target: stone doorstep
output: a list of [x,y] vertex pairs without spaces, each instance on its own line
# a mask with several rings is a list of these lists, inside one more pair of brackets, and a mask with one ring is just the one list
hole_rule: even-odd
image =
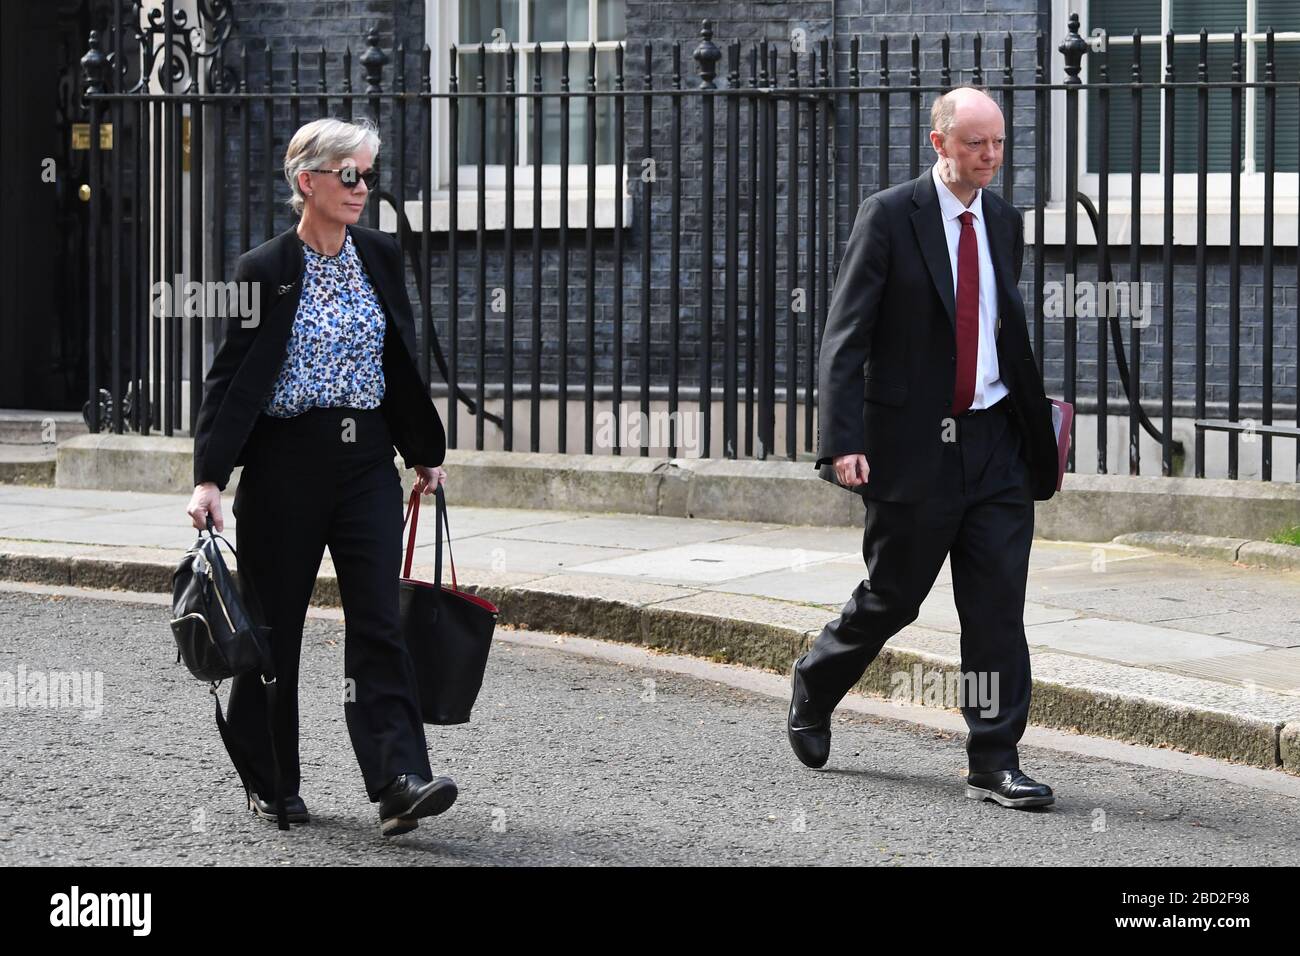
[[[0,484],[26,485],[51,487],[55,484],[57,449],[57,443],[87,434],[88,430],[79,413],[71,411],[55,412],[31,410],[0,409]],[[43,441],[47,436],[46,427],[52,423],[54,427],[54,441]]]
[[[636,583],[621,599],[600,595],[593,578],[483,573],[481,582],[464,587],[498,605],[501,624],[625,643],[784,673],[814,640],[829,612],[824,609],[769,599]],[[1031,724],[1210,756],[1214,758],[1300,773],[1300,702],[1290,696],[1257,691],[1233,710],[1195,702],[1196,691],[1211,688],[1220,695],[1224,687],[1199,679],[1047,653],[1036,655]],[[110,555],[89,546],[73,551],[55,544],[5,542],[0,548],[0,579],[94,588],[169,593],[173,561],[152,548]],[[899,673],[942,674],[941,684],[956,679],[957,659],[905,646],[910,628],[883,649],[854,690],[877,697],[895,696]],[[337,607],[340,603],[336,578],[327,572],[318,578],[312,604]],[[1160,684],[1147,695],[1131,693],[1137,677]],[[417,567],[413,577],[431,579],[432,568]],[[907,698],[925,705],[924,693]]]
[[45,437],[51,437],[46,428],[52,424],[54,441],[62,441],[81,435],[89,434],[89,430],[79,411],[54,411],[23,409],[0,409],[0,443],[41,443]]
[[8,455],[4,447],[0,445],[0,484],[53,487],[55,483],[56,467],[55,457],[52,453],[46,456],[32,455]]

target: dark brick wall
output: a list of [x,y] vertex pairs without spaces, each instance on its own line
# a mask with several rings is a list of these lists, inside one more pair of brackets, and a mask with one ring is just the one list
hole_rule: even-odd
[[[880,77],[880,36],[889,36],[890,85],[903,88],[911,81],[910,33],[919,34],[921,84],[940,83],[940,38],[945,31],[951,38],[951,81],[956,84],[974,79],[973,36],[979,30],[986,36],[981,67],[987,82],[1002,79],[1004,37],[1010,33],[1015,81],[1033,81],[1036,31],[1046,32],[1050,57],[1058,58],[1046,0],[844,0],[813,2],[627,2],[626,88],[643,89],[644,43],[653,43],[655,90],[672,87],[670,44],[681,42],[683,87],[698,87],[699,71],[693,58],[702,18],[711,18],[723,58],[718,65],[718,86],[727,85],[727,43],[742,42],[741,84],[748,85],[750,48],[759,41],[773,41],[778,49],[778,84],[787,85],[789,37],[801,30],[811,52],[823,37],[832,40],[835,85],[847,85],[851,36],[861,37],[861,83],[876,84]],[[682,99],[681,212],[672,215],[672,101],[657,96],[650,125],[657,176],[650,205],[650,374],[655,385],[666,384],[671,363],[669,306],[674,288],[680,296],[679,376],[684,387],[699,381],[703,153],[698,95]],[[239,37],[258,53],[267,43],[277,57],[294,45],[313,51],[325,46],[334,91],[344,46],[352,44],[354,90],[364,88],[359,58],[367,29],[376,27],[391,58],[396,40],[406,42],[408,84],[416,84],[425,5],[419,0],[287,0],[237,3]],[[626,100],[626,155],[632,176],[633,213],[624,236],[622,263],[614,261],[612,231],[596,231],[595,353],[598,384],[609,383],[616,360],[623,366],[625,387],[634,392],[642,375],[640,348],[644,184],[639,181],[645,128],[641,96]],[[575,227],[569,234],[569,300],[564,310],[557,303],[559,240],[556,230],[543,232],[542,331],[544,380],[557,379],[561,315],[568,321],[570,386],[581,384],[586,367],[585,233]],[[1241,374],[1244,403],[1259,400],[1262,377],[1262,274],[1260,249],[1244,249]],[[1276,281],[1275,402],[1295,402],[1295,254],[1278,252]],[[723,330],[727,99],[715,99],[713,289],[715,363],[720,361]],[[778,378],[784,374],[790,281],[787,277],[788,125],[785,100],[779,108],[776,277]],[[1210,400],[1227,398],[1227,250],[1210,249],[1209,316]],[[474,377],[477,343],[475,312],[478,281],[474,231],[462,231],[459,241],[458,341],[462,385]],[[1176,398],[1192,398],[1194,314],[1192,249],[1177,251],[1175,356]],[[840,94],[835,106],[838,147],[832,159],[832,275],[859,200],[848,195],[849,97]],[[533,305],[531,231],[515,235],[515,379],[528,380]],[[1014,202],[1023,209],[1032,206],[1035,153],[1032,94],[1020,93],[1014,99]],[[1143,396],[1154,400],[1161,356],[1160,248],[1150,246],[1143,252],[1144,279],[1156,283],[1152,327],[1143,332]],[[859,196],[864,197],[878,188],[879,100],[865,94],[860,100]],[[911,97],[905,91],[891,96],[889,182],[911,178]],[[749,123],[747,106],[740,121],[740,325],[746,327],[749,253],[745,232],[753,191],[748,179]],[[446,234],[433,236],[433,317],[444,346],[450,341]],[[821,314],[827,299],[824,281],[812,288],[808,274],[807,167],[801,156],[798,241],[800,279]],[[1061,392],[1062,323],[1049,318],[1044,327],[1044,358],[1049,391]],[[488,381],[502,379],[504,317],[485,307]],[[1079,322],[1079,394],[1088,394],[1095,375],[1095,322]],[[503,235],[491,231],[485,235],[487,293],[504,285]],[[624,283],[624,345],[621,359],[613,354],[614,274],[621,267]],[[918,170],[927,169],[932,153],[924,135],[933,92],[919,96]],[[418,114],[412,109],[405,195],[414,199],[419,188],[414,140]],[[278,232],[292,221],[278,164],[272,182]],[[230,192],[226,216],[228,254],[238,254],[238,211]],[[277,107],[273,152],[278,162],[292,125],[282,107]],[[254,176],[251,245],[260,241],[263,186]],[[394,175],[391,113],[385,108],[385,176]],[[801,316],[797,365],[800,392],[806,386],[807,348]],[[260,111],[255,112],[249,166],[261,169]],[[1060,278],[1061,248],[1047,249],[1047,279]],[[1033,248],[1027,250],[1022,290],[1032,304]],[[303,53],[303,84],[314,90],[316,58]],[[253,90],[264,82],[260,56],[252,55],[248,81]],[[809,53],[799,56],[800,86],[809,85]],[[1127,279],[1126,252],[1116,250],[1116,279]],[[670,271],[673,235],[680,241],[680,272]],[[241,144],[228,139],[228,169],[237,162]],[[1079,277],[1096,277],[1089,250]],[[276,71],[275,88],[287,88],[288,77]],[[393,83],[394,63],[385,68],[385,85]],[[1118,379],[1112,366],[1109,379],[1115,395]],[[808,130],[803,128],[800,143],[806,155]],[[302,119],[316,115],[314,101]]]
[[[384,69],[384,88],[393,90],[398,42],[405,44],[407,84],[416,89],[419,78],[419,52],[424,42],[424,0],[233,0],[237,30],[226,45],[226,62],[237,71],[247,91],[256,93],[268,89],[266,54],[271,56],[270,90],[277,93],[293,90],[291,51],[299,50],[298,91],[308,93],[318,90],[322,50],[328,91],[335,94],[344,88],[345,57],[350,50],[350,81],[353,92],[365,92],[364,72],[359,60],[366,47],[365,37],[372,28],[378,30],[381,47],[390,60]],[[226,181],[226,254],[230,269],[242,249],[239,208],[241,183],[238,174],[241,153],[247,150],[250,174],[249,248],[268,238],[263,218],[268,195],[274,212],[270,236],[287,229],[297,219],[286,202],[290,193],[282,172],[285,147],[298,125],[325,115],[347,118],[349,108],[343,99],[329,97],[324,115],[315,97],[301,101],[296,125],[288,101],[276,100],[272,111],[269,192],[264,142],[265,112],[261,101],[250,106],[250,142],[243,143],[240,107],[228,106],[224,109]],[[419,114],[410,110],[406,184],[409,191],[419,186],[415,138]],[[386,141],[381,146],[380,163],[396,169],[390,104],[382,105],[381,131]],[[352,110],[355,117],[373,113],[367,100],[353,100]],[[247,70],[241,55],[247,49]]]
[[[1259,403],[1262,399],[1265,288],[1263,284],[1263,250],[1259,247],[1241,248],[1239,368],[1243,404]],[[1207,251],[1206,338],[1206,397],[1209,402],[1226,403],[1230,392],[1230,271],[1226,247],[1215,247]],[[1275,250],[1274,269],[1273,401],[1288,407],[1284,417],[1293,419],[1296,396],[1296,250]],[[1176,404],[1195,400],[1197,279],[1194,247],[1174,246],[1173,365]],[[1160,407],[1164,332],[1163,249],[1156,246],[1143,248],[1140,280],[1151,283],[1150,326],[1141,331],[1141,392],[1147,413],[1155,420]],[[1077,341],[1079,395],[1096,395],[1098,319],[1079,319]],[[1064,324],[1060,319],[1046,319],[1044,326],[1045,373],[1049,392],[1063,393]],[[1063,282],[1062,249],[1049,249],[1045,256],[1045,280]],[[1115,280],[1129,281],[1128,246],[1111,248]],[[1077,279],[1097,279],[1096,251],[1090,248],[1081,255]],[[1110,337],[1107,392],[1114,398],[1122,396]],[[1128,321],[1121,321],[1126,360],[1130,355]],[[1032,305],[1033,284],[1027,280],[1020,285],[1027,304]],[[1032,248],[1027,250],[1025,275],[1032,278]]]

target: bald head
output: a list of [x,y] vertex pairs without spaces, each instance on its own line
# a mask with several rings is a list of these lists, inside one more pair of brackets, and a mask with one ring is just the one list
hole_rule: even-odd
[[952,90],[936,98],[931,111],[932,129],[945,136],[949,134],[957,123],[959,115],[962,119],[986,120],[995,119],[1001,122],[1002,114],[999,106],[987,93],[975,87],[963,86]]
[[967,86],[952,90],[936,99],[931,111],[932,125],[930,140],[938,156],[940,176],[958,198],[969,205],[976,192],[991,183],[1002,162],[1005,128],[1002,112],[997,103],[982,90]]

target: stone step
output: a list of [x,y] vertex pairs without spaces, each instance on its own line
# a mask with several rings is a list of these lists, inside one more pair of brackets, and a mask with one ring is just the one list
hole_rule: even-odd
[[57,452],[56,445],[0,443],[0,484],[54,486]]
[[88,433],[88,429],[79,411],[54,411],[31,409],[0,409],[0,445],[7,446],[13,444],[45,444],[52,433],[54,444]]

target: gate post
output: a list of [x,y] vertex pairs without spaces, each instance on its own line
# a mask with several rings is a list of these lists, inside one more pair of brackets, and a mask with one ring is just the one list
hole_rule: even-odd
[[[1077,208],[1078,180],[1078,136],[1079,106],[1078,99],[1082,58],[1089,50],[1088,44],[1079,34],[1080,21],[1077,13],[1072,13],[1069,18],[1067,35],[1058,48],[1065,58],[1066,87],[1066,135],[1065,234],[1064,267],[1067,276],[1077,272]],[[1073,404],[1076,400],[1076,348],[1077,326],[1072,303],[1065,311],[1063,336],[1064,352],[1063,360],[1064,400]],[[1074,469],[1074,443],[1071,439],[1069,454],[1068,469]],[[1072,287],[1067,278],[1067,289]],[[1035,229],[1042,229],[1040,222]]]
[[[389,56],[379,47],[379,34],[377,28],[371,27],[365,38],[366,46],[359,59],[365,76],[366,90],[369,95],[369,106],[376,128],[381,127],[382,110],[380,96],[383,91],[383,68],[389,61]],[[367,223],[370,228],[379,228],[379,202],[377,194],[368,205]],[[392,189],[396,195],[401,190]]]
[[92,30],[89,34],[87,51],[81,59],[82,75],[82,103],[89,111],[89,172],[88,195],[84,197],[88,204],[87,250],[88,254],[87,298],[88,344],[87,360],[88,370],[88,427],[92,433],[100,431],[100,404],[98,398],[97,363],[97,336],[98,246],[100,138],[100,103],[93,99],[87,105],[84,97],[102,93],[106,59],[99,46],[100,40],[98,31]]

